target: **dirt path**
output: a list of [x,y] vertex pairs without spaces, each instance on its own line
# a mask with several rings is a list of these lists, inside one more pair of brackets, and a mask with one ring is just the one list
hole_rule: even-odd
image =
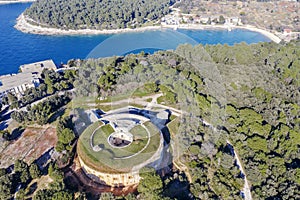
[[189,182],[190,183],[192,183],[192,177],[187,166],[184,164],[178,159],[177,161],[173,161],[174,166],[181,171],[183,171],[186,175]]
[[[163,109],[167,109],[173,112],[171,113],[176,116],[180,116],[184,112],[175,108],[168,106],[162,105],[157,103],[157,99],[164,95],[161,93],[157,94],[151,95],[150,96],[146,96],[139,98],[131,98],[117,101],[102,103],[99,104],[105,106],[110,106],[123,104],[126,103],[129,105],[130,103],[137,104],[144,106],[146,109],[150,109],[154,107],[158,107]],[[147,99],[151,98],[152,98],[151,102],[147,102]],[[108,111],[107,113],[109,113]]]
[[[251,190],[250,185],[248,180],[244,169],[241,161],[236,150],[234,150],[234,155],[237,162],[237,164],[239,167],[244,176],[244,186],[242,190],[243,194],[244,192],[245,200],[252,200]],[[202,119],[200,121],[206,126],[210,127],[213,131],[217,131],[217,128],[213,126],[213,125],[206,121]],[[234,149],[234,147],[230,142],[229,140],[225,141],[232,146]]]

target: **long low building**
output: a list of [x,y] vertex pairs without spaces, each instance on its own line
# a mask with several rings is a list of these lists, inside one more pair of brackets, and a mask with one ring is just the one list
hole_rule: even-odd
[[19,97],[19,96],[23,95],[25,91],[29,88],[36,87],[40,84],[39,79],[36,74],[26,73],[18,73],[20,74],[15,74],[3,76],[0,77],[0,98],[4,97],[8,92],[14,94]]
[[46,60],[44,61],[38,62],[24,65],[20,66],[20,70],[21,72],[17,74],[12,74],[0,76],[0,100],[10,92],[18,97],[21,97],[28,88],[36,87],[39,86],[40,82],[41,74],[44,69],[48,69],[57,70],[56,66],[52,60]]

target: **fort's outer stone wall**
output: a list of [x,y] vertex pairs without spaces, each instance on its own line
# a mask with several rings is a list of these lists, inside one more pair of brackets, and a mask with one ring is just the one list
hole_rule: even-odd
[[159,147],[156,152],[151,158],[144,162],[134,167],[132,172],[128,173],[112,174],[114,173],[106,173],[100,172],[91,168],[84,163],[82,159],[78,156],[80,164],[86,175],[90,177],[93,180],[102,184],[103,184],[115,187],[122,186],[127,186],[131,185],[138,184],[140,180],[139,171],[143,166],[149,165],[157,169],[159,168],[162,161],[163,155],[163,146],[164,140],[162,135],[160,132],[160,143]]
[[115,174],[109,173],[105,173],[97,171],[84,164],[84,163],[80,157],[78,157],[79,159],[80,164],[84,171],[85,171],[86,175],[93,179],[94,181],[107,185],[115,187],[122,186],[127,186],[131,185],[138,184],[140,179],[139,173],[138,171],[134,172],[126,173]]
[[[96,170],[86,165],[82,159],[81,159],[79,154],[78,156],[80,165],[87,176],[91,178],[93,180],[100,183],[114,187],[124,186],[128,186],[138,184],[140,180],[139,171],[142,167],[146,166],[146,165],[154,167],[155,169],[159,169],[160,168],[163,161],[164,155],[163,157],[164,151],[164,139],[162,134],[160,130],[159,132],[160,140],[159,146],[155,153],[151,156],[151,158],[140,163],[133,167],[131,172],[127,173],[104,173]],[[136,115],[140,120],[149,121],[149,119],[142,116]],[[124,115],[124,116],[128,117],[128,114]],[[111,116],[105,116],[108,118]]]

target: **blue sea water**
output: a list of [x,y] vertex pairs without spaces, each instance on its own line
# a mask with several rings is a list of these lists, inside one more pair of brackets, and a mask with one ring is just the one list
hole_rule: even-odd
[[0,5],[0,75],[10,73],[16,73],[20,65],[52,58],[56,64],[65,63],[70,59],[74,58],[99,57],[117,55],[123,55],[132,52],[136,53],[142,50],[152,52],[157,49],[175,49],[178,44],[185,43],[189,43],[194,45],[199,43],[206,44],[222,44],[226,43],[232,45],[243,41],[247,43],[255,43],[263,41],[271,41],[268,38],[256,32],[238,29],[233,30],[229,32],[225,30],[172,30],[152,31],[133,33],[126,33],[113,35],[73,36],[46,36],[22,33],[13,27],[16,23],[16,19],[26,8],[30,6],[30,2],[29,3],[14,4]]

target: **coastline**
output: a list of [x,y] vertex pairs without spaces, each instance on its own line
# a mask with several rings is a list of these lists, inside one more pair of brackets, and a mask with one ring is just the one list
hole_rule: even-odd
[[178,25],[164,25],[163,27],[176,29],[176,28],[180,29],[199,30],[210,30],[219,29],[224,30],[224,29],[228,30],[237,29],[243,29],[260,33],[265,36],[269,38],[271,40],[276,43],[280,43],[281,39],[276,35],[266,30],[255,27],[256,26],[246,25],[239,26],[233,25],[210,25],[192,24],[182,24]]
[[212,25],[190,24],[171,25],[151,26],[143,27],[132,29],[128,28],[124,29],[104,30],[83,29],[81,30],[65,30],[54,28],[49,28],[33,25],[28,23],[23,13],[17,18],[17,22],[14,27],[18,30],[27,33],[43,35],[90,35],[109,34],[113,34],[131,32],[141,32],[149,30],[160,30],[164,28],[179,29],[203,30],[224,29],[228,30],[235,29],[244,29],[260,33],[267,37],[275,43],[278,43],[282,40],[278,36],[266,30],[260,29],[256,27],[248,25],[239,26],[229,25]]
[[17,3],[28,3],[36,1],[34,0],[12,0],[8,1],[0,1],[0,5],[8,4]]
[[143,27],[132,29],[128,28],[124,29],[102,30],[85,29],[77,30],[65,30],[54,28],[50,28],[33,25],[27,22],[25,17],[23,13],[17,18],[17,22],[15,26],[14,26],[16,29],[25,33],[37,34],[42,35],[92,35],[109,34],[113,34],[131,32],[141,32],[149,30],[157,30],[161,29],[161,26],[151,26]]

